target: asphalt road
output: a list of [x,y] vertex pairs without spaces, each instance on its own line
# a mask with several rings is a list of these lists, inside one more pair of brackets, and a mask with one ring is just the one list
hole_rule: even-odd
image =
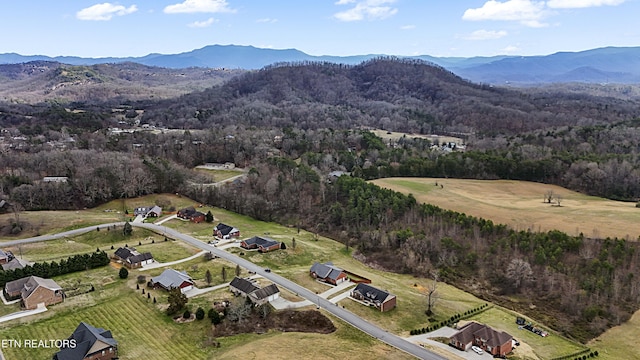
[[31,243],[45,241],[58,239],[66,237],[71,237],[92,231],[96,231],[96,228],[105,229],[108,227],[116,225],[121,227],[125,222],[117,222],[113,223],[104,224],[82,228],[72,230],[55,234],[45,235],[17,240],[13,240],[4,242],[0,242],[0,245],[4,247],[20,245],[21,244]]
[[[447,360],[441,356],[388,332],[333,303],[323,298],[303,287],[291,281],[272,272],[267,272],[261,267],[251,262],[198,240],[192,237],[165,226],[148,223],[131,223],[135,227],[145,228],[172,238],[186,242],[198,248],[208,251],[217,256],[237,264],[266,278],[274,283],[295,293],[299,296],[310,301],[360,330],[394,347],[421,359],[432,360]],[[76,229],[60,233],[4,242],[0,242],[3,247],[70,237],[96,230],[97,226],[101,229],[115,225],[122,226],[123,222],[118,222]]]
[[133,224],[134,226],[149,229],[175,239],[181,240],[201,249],[206,250],[219,257],[235,263],[268,279],[274,283],[285,288],[310,301],[348,323],[366,333],[394,347],[404,351],[421,359],[434,360],[446,360],[446,358],[442,357],[404,339],[388,332],[350,312],[334,304],[303,287],[272,272],[267,272],[261,267],[251,262],[205,243],[188,235],[183,234],[173,229],[164,226],[145,223],[141,224]]

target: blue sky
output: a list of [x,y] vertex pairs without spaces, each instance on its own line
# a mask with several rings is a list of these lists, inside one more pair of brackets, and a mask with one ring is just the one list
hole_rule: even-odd
[[179,53],[215,44],[252,45],[258,47],[280,49],[295,48],[313,55],[353,55],[370,54],[447,56],[544,55],[560,51],[577,51],[608,46],[640,46],[640,27],[636,25],[640,9],[640,0],[309,0],[122,0],[107,2],[87,0],[37,0],[19,1],[5,0],[0,7],[0,53],[14,52],[24,55],[64,55],[90,57],[124,56],[141,56],[151,53]]

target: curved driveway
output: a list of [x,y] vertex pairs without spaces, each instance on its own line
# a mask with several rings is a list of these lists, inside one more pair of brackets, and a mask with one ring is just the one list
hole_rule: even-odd
[[[135,227],[145,228],[172,238],[181,240],[203,250],[209,251],[219,257],[235,263],[268,279],[274,283],[287,289],[308,300],[355,327],[368,334],[394,347],[421,359],[432,360],[446,360],[446,358],[431,352],[396,335],[392,334],[333,303],[321,297],[307,289],[291,281],[272,272],[267,272],[261,267],[251,262],[230,253],[207,244],[197,239],[161,225],[146,223],[131,223]],[[115,225],[122,226],[124,222],[116,222],[67,231],[61,233],[5,242],[0,242],[0,246],[11,246],[42,241],[53,240],[94,231],[98,228],[104,228]]]

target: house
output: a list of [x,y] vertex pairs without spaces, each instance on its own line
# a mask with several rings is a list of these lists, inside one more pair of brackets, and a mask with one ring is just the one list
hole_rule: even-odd
[[396,296],[365,283],[359,283],[351,292],[351,297],[369,304],[369,306],[374,306],[382,312],[388,311],[394,309],[396,306]]
[[6,271],[10,270],[21,269],[25,268],[28,264],[23,260],[14,257],[8,262],[1,265],[2,269],[2,270]]
[[183,293],[194,288],[194,282],[189,275],[185,272],[181,272],[171,269],[166,269],[161,275],[151,278],[150,283],[152,287],[156,288],[160,287],[168,291],[174,288],[180,288],[181,292]]
[[179,218],[191,221],[191,222],[198,223],[205,221],[206,215],[203,213],[198,211],[192,206],[185,208],[178,211],[177,216]]
[[279,289],[276,284],[271,284],[267,286],[259,289],[249,294],[250,299],[254,305],[262,305],[269,302],[279,298],[280,293]]
[[220,223],[214,227],[213,231],[213,235],[219,238],[224,239],[228,239],[232,237],[239,237],[240,235],[240,230],[234,227],[221,223]]
[[68,177],[64,176],[46,176],[41,180],[44,182],[64,183],[65,183],[68,181]]
[[250,250],[255,249],[262,253],[276,250],[280,249],[281,243],[272,239],[255,236],[251,238],[243,240],[240,245],[242,248]]
[[123,262],[123,264],[129,268],[138,268],[148,264],[152,264],[154,260],[152,255],[150,252],[140,253],[134,248],[120,247],[115,251],[114,256],[117,259]]
[[239,296],[248,297],[247,296],[260,288],[253,282],[247,279],[238,277],[234,277],[234,279],[229,283],[230,290],[234,295]]
[[235,277],[229,284],[230,291],[237,296],[242,296],[250,299],[251,302],[255,305],[262,305],[278,298],[280,294],[279,288],[274,284],[261,288],[252,281],[244,278]]
[[504,356],[512,351],[512,343],[513,337],[507,333],[502,331],[497,331],[486,325],[475,322],[469,322],[458,330],[449,340],[449,344],[463,351],[466,351],[473,346],[477,346],[489,353],[496,356]]
[[6,251],[6,252],[0,249],[0,264],[5,264],[12,260],[14,258],[13,254],[9,251]]
[[330,262],[323,264],[316,262],[310,269],[310,275],[316,279],[330,284],[335,285],[347,280],[347,276],[345,272],[341,269],[335,266]]
[[101,328],[97,328],[82,321],[69,338],[70,341],[64,342],[58,353],[54,353],[53,360],[107,360],[118,359],[117,342],[113,337],[111,331]]
[[161,216],[162,212],[162,208],[156,205],[156,206],[143,207],[139,207],[134,209],[134,215],[136,216],[140,215],[146,217],[157,217]]
[[28,310],[37,308],[39,304],[51,305],[62,302],[65,296],[60,286],[54,281],[50,279],[46,279],[35,276],[30,276],[6,283],[4,289],[7,300],[20,298],[22,306]]

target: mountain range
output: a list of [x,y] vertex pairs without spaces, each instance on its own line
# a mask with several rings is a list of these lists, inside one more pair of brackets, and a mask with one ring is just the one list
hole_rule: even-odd
[[[407,58],[424,60],[440,66],[464,78],[477,83],[523,85],[578,82],[589,83],[640,83],[640,47],[607,47],[578,52],[560,52],[543,56],[504,56],[482,57],[436,57],[427,55],[413,56]],[[271,49],[234,45],[211,45],[191,51],[177,54],[151,54],[141,57],[128,57],[88,58],[67,56],[51,57],[39,55],[26,56],[13,53],[0,54],[0,64],[14,64],[35,61],[53,61],[71,65],[88,65],[129,62],[150,66],[179,69],[196,67],[200,68],[259,69],[272,64],[287,62],[327,62],[353,65],[374,58],[391,56],[384,54],[373,54],[349,56],[314,56],[295,49]]]

